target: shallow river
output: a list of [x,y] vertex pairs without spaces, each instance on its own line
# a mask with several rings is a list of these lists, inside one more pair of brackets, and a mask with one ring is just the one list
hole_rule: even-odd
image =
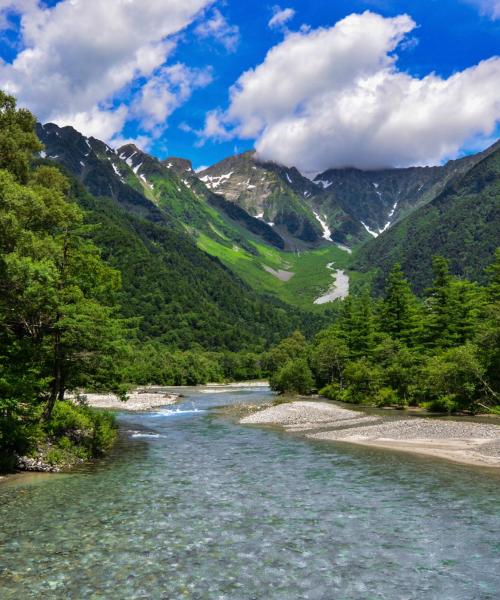
[[500,598],[500,477],[484,470],[390,452],[302,440],[273,430],[238,425],[210,409],[225,404],[255,402],[270,396],[267,388],[190,389],[180,405],[145,414],[121,414],[122,437],[114,452],[100,463],[71,474],[14,479],[0,485],[0,600],[52,599],[177,599],[292,600],[305,598],[327,600],[360,599],[471,600]]

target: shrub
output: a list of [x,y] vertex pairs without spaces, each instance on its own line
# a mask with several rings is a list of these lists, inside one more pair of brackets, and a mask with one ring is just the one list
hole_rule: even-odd
[[399,397],[397,393],[393,388],[389,387],[381,387],[377,392],[374,398],[375,404],[380,407],[385,406],[396,406],[402,408],[406,407],[407,404],[405,400]]
[[288,362],[274,375],[270,379],[270,383],[271,389],[280,393],[287,393],[310,394],[313,388],[314,383],[311,371],[305,359],[297,359]]
[[451,414],[457,412],[460,406],[456,401],[454,395],[443,395],[428,402],[424,402],[422,405],[425,409],[431,412],[438,412]]
[[454,411],[459,409],[475,411],[475,405],[482,393],[482,380],[484,376],[484,369],[478,358],[478,349],[472,344],[465,345],[449,349],[429,358],[422,374],[422,385],[426,392],[427,397],[434,406],[442,405],[446,407],[453,401]]
[[[56,403],[51,419],[46,426],[46,432],[49,439],[56,445],[58,450],[79,458],[92,458],[100,455],[110,448],[116,439],[117,429],[114,415],[108,412],[96,410],[84,405],[76,405],[71,402],[65,401]],[[72,462],[67,457],[54,453],[54,461],[59,459],[65,462]]]
[[319,390],[319,394],[331,400],[343,401],[345,397],[345,390],[342,389],[338,383],[331,383]]

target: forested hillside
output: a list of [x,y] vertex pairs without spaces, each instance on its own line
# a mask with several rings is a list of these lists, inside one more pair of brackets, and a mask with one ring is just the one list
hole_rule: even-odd
[[497,144],[486,156],[465,173],[452,179],[441,193],[433,200],[360,249],[353,262],[354,267],[365,271],[376,270],[375,288],[380,290],[383,280],[395,262],[400,263],[414,290],[420,293],[432,283],[432,256],[440,255],[449,259],[452,273],[463,278],[484,282],[484,269],[491,262],[494,252],[500,241],[500,149]]
[[279,392],[310,393],[314,390],[331,399],[357,404],[400,407],[418,406],[439,412],[500,412],[500,248],[484,274],[485,286],[458,279],[450,274],[447,261],[441,257],[435,257],[432,264],[432,284],[423,299],[415,296],[399,265],[395,265],[387,276],[381,298],[375,301],[366,293],[348,299],[344,302],[340,316],[309,344],[298,332],[265,355],[264,364],[271,373],[271,386]]
[[139,318],[139,335],[142,340],[149,339],[180,349],[198,347],[212,350],[259,350],[276,341],[300,325],[311,331],[317,326],[318,318],[292,308],[272,298],[261,297],[223,264],[196,247],[199,235],[231,250],[237,243],[252,254],[257,252],[238,228],[239,221],[250,220],[256,223],[245,224],[257,235],[278,243],[269,227],[250,217],[242,210],[226,221],[205,199],[192,190],[188,179],[132,146],[126,146],[115,152],[95,138],[87,139],[70,127],[61,128],[51,124],[38,127],[38,135],[46,144],[41,161],[59,164],[72,179],[76,199],[85,210],[89,221],[98,225],[92,235],[104,258],[122,273],[123,289],[120,297],[123,315]]

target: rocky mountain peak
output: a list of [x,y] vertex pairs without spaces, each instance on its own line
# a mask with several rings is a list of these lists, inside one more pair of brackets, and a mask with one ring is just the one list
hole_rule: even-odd
[[173,157],[173,156],[161,161],[161,164],[172,171],[179,176],[185,175],[187,171],[187,173],[194,173],[191,161],[187,159],[179,157]]

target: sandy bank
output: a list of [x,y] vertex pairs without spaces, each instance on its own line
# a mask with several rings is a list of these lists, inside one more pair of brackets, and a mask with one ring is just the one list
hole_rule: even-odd
[[500,425],[427,418],[404,418],[373,416],[362,412],[348,410],[325,402],[303,401],[295,401],[290,403],[270,407],[240,419],[242,424],[264,424],[280,426],[291,432],[298,432],[311,439],[351,443],[439,457],[457,462],[481,466],[500,467]]
[[137,389],[128,395],[128,400],[123,402],[116,396],[112,394],[83,394],[88,405],[95,408],[134,411],[146,411],[153,408],[173,404],[178,401],[179,396],[175,394],[166,394],[158,390],[155,393],[154,388]]

